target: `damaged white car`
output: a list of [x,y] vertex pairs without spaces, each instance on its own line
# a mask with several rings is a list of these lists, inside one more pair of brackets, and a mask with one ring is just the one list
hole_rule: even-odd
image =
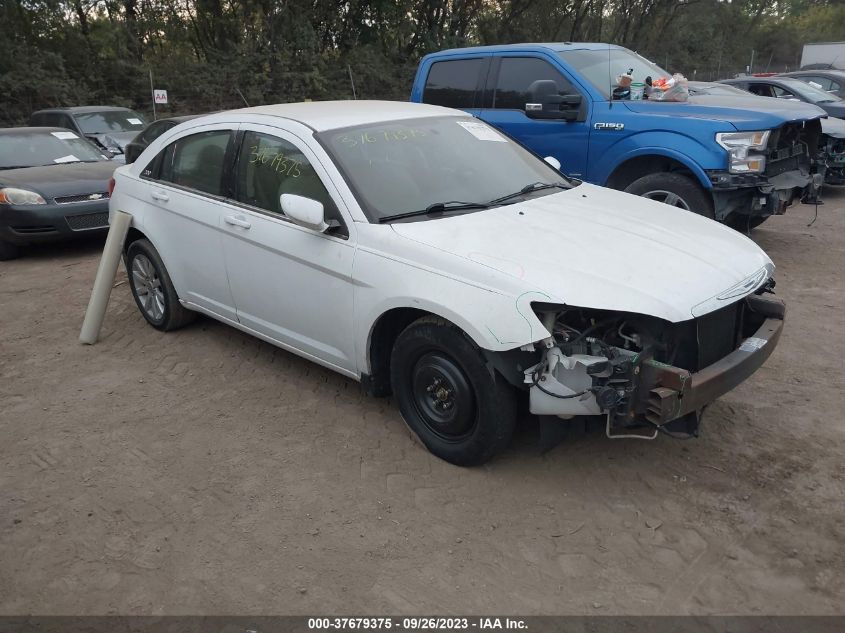
[[696,434],[701,409],[755,372],[772,352],[783,328],[784,304],[765,295],[773,288],[771,260],[750,239],[716,222],[640,197],[573,181],[501,133],[460,111],[418,104],[356,101],[275,105],[228,112],[191,120],[161,135],[133,164],[117,169],[110,207],[134,216],[124,251],[131,289],[143,317],[156,329],[174,330],[201,312],[362,382],[373,395],[393,394],[404,420],[434,454],[460,466],[483,463],[507,446],[516,423],[518,399],[527,398],[531,412],[565,425],[576,416],[601,416],[609,436],[653,437],[659,432]]

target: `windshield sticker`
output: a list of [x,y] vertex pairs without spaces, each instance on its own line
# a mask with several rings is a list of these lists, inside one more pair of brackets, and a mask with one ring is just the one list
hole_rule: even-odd
[[143,125],[143,123],[140,119],[136,118],[127,118],[127,120],[130,124],[135,125]]
[[813,87],[819,89],[823,89],[823,86],[813,81],[809,81],[808,84]]
[[767,341],[766,339],[756,337],[752,337],[747,339],[741,344],[739,348],[741,351],[752,352],[756,351],[760,349],[766,345]]
[[427,135],[423,130],[407,128],[399,128],[358,134],[349,134],[339,137],[338,141],[345,147],[352,148],[360,145],[377,143],[382,142],[395,142],[406,141],[424,137]]
[[73,154],[54,159],[54,163],[61,164],[61,163],[80,162],[80,159],[75,156]]
[[458,121],[457,123],[469,132],[475,137],[480,140],[486,141],[507,142],[507,139],[490,127],[480,122]]
[[255,164],[268,165],[275,171],[296,178],[301,175],[301,162],[290,158],[279,152],[272,152],[267,148],[261,148],[257,145],[251,146],[250,160],[250,164]]
[[59,132],[52,132],[51,134],[55,137],[61,140],[67,140],[76,139],[79,137],[72,132],[68,131],[63,131]]

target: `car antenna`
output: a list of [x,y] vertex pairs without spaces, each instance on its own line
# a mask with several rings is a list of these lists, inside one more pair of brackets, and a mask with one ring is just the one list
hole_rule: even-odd
[[240,97],[243,101],[245,103],[246,107],[251,107],[250,105],[238,87],[235,87],[235,91]]

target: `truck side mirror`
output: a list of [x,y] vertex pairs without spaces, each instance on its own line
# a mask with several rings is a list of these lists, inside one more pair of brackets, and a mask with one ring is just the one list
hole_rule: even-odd
[[525,104],[525,112],[528,117],[536,119],[545,119],[573,121],[578,119],[582,98],[580,94],[559,94],[557,84],[552,80],[537,80],[530,85],[528,93],[531,101]]

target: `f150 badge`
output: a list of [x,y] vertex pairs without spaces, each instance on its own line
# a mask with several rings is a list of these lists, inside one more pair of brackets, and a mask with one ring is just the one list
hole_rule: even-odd
[[607,130],[620,131],[624,129],[625,125],[624,123],[598,122],[594,124],[594,129],[599,130]]

